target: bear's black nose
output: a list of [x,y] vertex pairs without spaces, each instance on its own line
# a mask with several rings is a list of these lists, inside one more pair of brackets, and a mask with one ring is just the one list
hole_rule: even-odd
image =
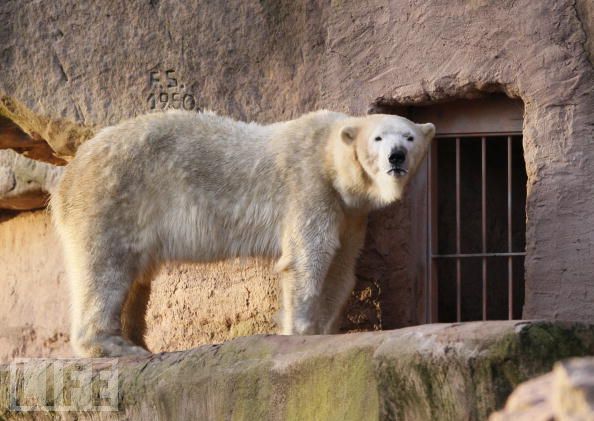
[[393,150],[389,157],[389,162],[394,166],[398,166],[402,164],[403,164],[406,159],[406,151],[402,149],[395,149],[397,150]]

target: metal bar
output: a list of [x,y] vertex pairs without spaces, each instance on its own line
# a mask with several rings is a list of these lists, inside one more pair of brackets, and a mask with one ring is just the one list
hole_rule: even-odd
[[[456,139],[456,250],[457,254],[461,254],[461,224],[460,209],[461,205],[460,194],[460,139],[458,136]],[[458,257],[456,260],[456,309],[457,321],[461,322],[461,261]]]
[[522,256],[526,256],[526,252],[515,252],[507,253],[503,252],[501,253],[470,253],[440,254],[436,254],[432,256],[434,259],[439,258],[471,258],[492,257],[501,257]]
[[[439,184],[437,179],[438,169],[438,159],[439,143],[433,142],[431,148],[430,165],[431,177],[430,181],[432,186],[430,194],[431,206],[431,224],[430,231],[431,245],[429,250],[432,255],[438,252],[438,238],[439,232],[437,220],[438,214],[438,202]],[[431,273],[431,292],[433,299],[431,306],[431,322],[439,322],[439,305],[438,301],[439,293],[439,283],[437,261],[432,258],[429,262]]]
[[[508,135],[507,140],[507,194],[508,210],[507,214],[508,224],[508,253],[512,253],[512,137]],[[512,256],[508,256],[508,318],[513,320],[513,265]]]
[[466,132],[464,133],[440,133],[438,138],[465,138],[470,137],[475,138],[479,138],[483,136],[499,136],[497,137],[506,136],[520,136],[523,134],[520,132],[500,132],[496,133],[488,132]]
[[433,211],[431,197],[431,193],[434,187],[432,181],[432,149],[430,146],[428,156],[428,162],[426,174],[427,184],[426,196],[427,204],[427,210],[426,214],[427,218],[427,263],[425,290],[426,297],[425,302],[425,323],[432,323],[432,316],[431,311],[434,300],[431,279],[432,281],[432,225]]
[[[487,252],[487,240],[486,217],[486,138],[482,136],[481,141],[481,203],[481,221],[482,243],[482,252],[483,254]],[[482,316],[483,320],[487,320],[487,259],[484,255],[482,258]]]

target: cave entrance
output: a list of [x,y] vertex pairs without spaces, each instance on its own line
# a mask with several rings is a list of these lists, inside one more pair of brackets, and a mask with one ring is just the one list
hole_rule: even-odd
[[416,122],[433,122],[438,130],[427,160],[423,164],[408,193],[408,202],[411,218],[411,255],[418,273],[416,281],[423,296],[417,302],[422,303],[425,322],[449,322],[479,320],[521,319],[524,300],[524,271],[526,216],[526,188],[527,178],[523,154],[522,137],[523,102],[496,95],[485,99],[460,100],[428,106],[406,107],[378,105],[371,111],[404,115]]

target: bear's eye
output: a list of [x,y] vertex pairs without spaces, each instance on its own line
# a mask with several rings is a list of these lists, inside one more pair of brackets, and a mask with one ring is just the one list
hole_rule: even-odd
[[411,135],[410,134],[407,138],[408,141],[410,142],[414,141],[414,137]]
[[381,141],[383,139],[379,136],[378,136],[373,140],[377,141]]

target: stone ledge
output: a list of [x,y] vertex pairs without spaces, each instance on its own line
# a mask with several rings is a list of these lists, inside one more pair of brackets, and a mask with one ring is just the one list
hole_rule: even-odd
[[[0,365],[0,419],[21,419],[30,416],[40,419],[252,419],[296,420],[315,419],[331,420],[415,419],[484,419],[493,411],[501,407],[515,386],[526,380],[549,371],[556,360],[594,353],[594,326],[557,322],[525,321],[502,321],[428,325],[389,331],[327,336],[255,336],[239,338],[219,345],[207,345],[188,351],[157,354],[146,358],[122,358],[112,361],[118,370],[117,401],[119,412],[98,412],[85,409],[82,402],[67,402],[79,412],[42,412],[22,413],[11,411],[11,404],[18,405],[26,401],[22,391],[24,369],[32,370],[37,377],[50,374],[46,366],[57,360],[36,360],[17,367],[12,378],[17,387],[16,399],[11,394],[11,365]],[[96,399],[105,379],[99,378],[112,366],[109,360],[103,360],[92,373],[92,390]],[[62,361],[66,368],[92,362],[72,359]],[[77,388],[81,383],[66,379],[63,389]],[[53,385],[48,382],[47,396],[54,396]]]
[[25,157],[10,149],[4,150],[0,150],[0,209],[23,210],[37,209],[45,207],[48,203],[50,190],[56,185],[62,172],[62,168],[43,162],[36,161]]
[[0,92],[0,149],[10,148],[22,153],[29,158],[59,165],[65,165],[68,159],[74,156],[78,146],[92,137],[96,130],[95,127],[84,126],[63,118],[52,119],[45,116],[38,115],[16,99]]

